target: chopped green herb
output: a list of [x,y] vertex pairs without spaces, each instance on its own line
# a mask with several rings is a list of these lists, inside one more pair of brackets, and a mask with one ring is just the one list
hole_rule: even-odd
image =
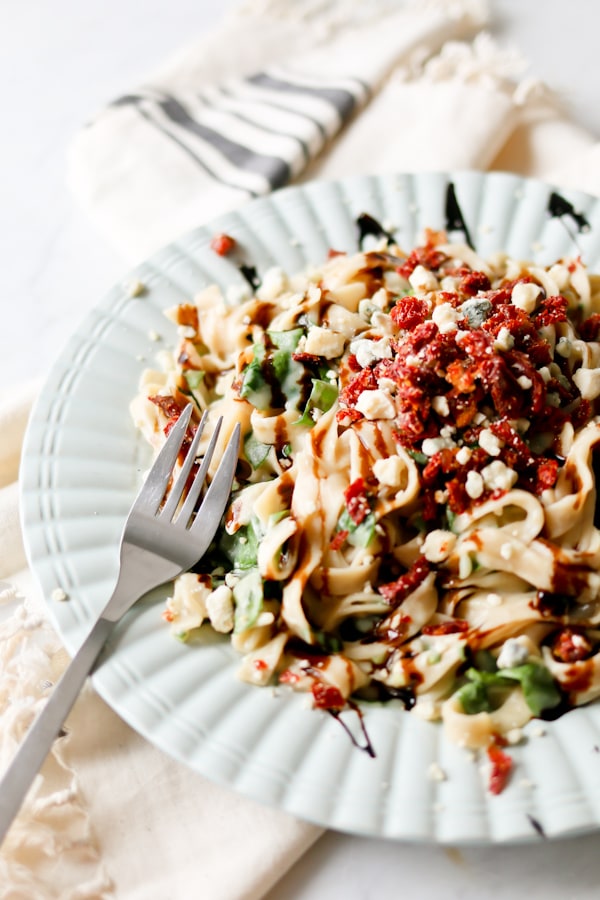
[[408,455],[412,457],[416,462],[422,465],[426,465],[428,463],[429,459],[425,454],[419,451],[408,450]]
[[197,390],[204,378],[206,374],[201,370],[196,370],[190,369],[185,371],[185,377],[189,387],[192,391]]
[[336,532],[348,532],[347,541],[353,546],[367,547],[373,538],[375,533],[375,528],[376,522],[374,514],[371,510],[359,525],[356,524],[349,514],[347,509],[344,509],[339,517],[336,528]]
[[232,564],[234,569],[243,570],[251,568],[257,565],[257,556],[259,540],[259,535],[252,522],[247,525],[241,526],[235,533],[229,534],[224,530],[219,543],[219,549]]
[[493,694],[510,688],[516,682],[520,683],[526,703],[534,715],[539,716],[544,710],[556,707],[561,701],[561,694],[550,672],[542,663],[530,662],[521,666],[493,671],[479,671],[473,668],[467,670],[466,677],[469,681],[459,689],[456,695],[467,714],[473,714],[483,711],[490,711],[495,708]]
[[311,414],[315,408],[323,412],[328,411],[336,401],[338,393],[336,386],[330,382],[318,379],[312,379],[312,389],[303,413],[301,417],[293,424],[312,427],[314,424],[314,420]]
[[260,441],[256,437],[253,430],[246,435],[244,442],[244,453],[248,461],[254,469],[258,469],[268,456],[271,446]]
[[500,670],[504,678],[514,680],[520,683],[526,702],[534,715],[539,716],[543,710],[556,707],[562,700],[561,694],[549,670],[540,663],[529,662],[514,668]]
[[291,358],[303,333],[303,329],[294,329],[287,332],[267,332],[266,341],[253,345],[253,359],[244,370],[240,392],[240,396],[248,401],[260,411],[284,406],[286,402],[300,396],[300,381],[304,373],[304,367]]
[[233,589],[233,597],[235,606],[234,621],[234,633],[243,632],[254,625],[262,609],[263,601],[263,589],[262,580],[257,569],[253,569],[238,582]]

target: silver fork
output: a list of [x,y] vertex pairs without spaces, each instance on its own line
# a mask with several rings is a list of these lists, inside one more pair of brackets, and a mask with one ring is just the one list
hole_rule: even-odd
[[204,416],[191,443],[177,479],[169,491],[169,483],[190,422],[192,407],[188,405],[171,431],[131,508],[123,530],[120,547],[120,569],[114,592],[81,647],[56,685],[46,705],[29,730],[14,759],[0,782],[0,844],[21,806],[35,775],[40,767],[115,624],[142,595],[193,566],[206,552],[218,527],[230,493],[239,451],[240,425],[236,425],[221,461],[198,509],[197,505],[216,443],[222,420],[218,421],[199,469],[188,490],[187,485],[206,420]]

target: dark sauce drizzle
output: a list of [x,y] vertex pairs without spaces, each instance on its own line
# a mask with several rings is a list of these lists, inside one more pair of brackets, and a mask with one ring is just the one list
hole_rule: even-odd
[[470,233],[457,199],[454,183],[450,181],[447,186],[445,207],[446,229],[448,232],[459,231],[463,232],[467,244],[473,249],[475,249]]
[[261,279],[254,265],[240,264],[238,268],[243,277],[244,277],[252,289],[255,290],[261,285]]
[[579,232],[584,233],[590,230],[590,223],[583,214],[579,212],[574,208],[573,204],[561,195],[553,191],[550,195],[547,208],[548,215],[554,218],[561,218],[568,215],[575,223]]
[[391,243],[395,242],[394,235],[383,228],[383,226],[373,217],[365,212],[357,216],[356,223],[358,230],[358,245],[362,249],[365,238],[371,235],[379,238],[384,237]]
[[534,829],[539,835],[542,838],[546,840],[547,836],[541,824],[535,817],[530,814],[527,814],[527,818]]
[[327,709],[327,711],[342,727],[350,739],[353,746],[362,751],[372,758],[376,757],[375,751],[365,726],[363,714],[357,705],[350,701],[347,701],[347,706],[357,714],[364,741],[362,744],[356,737],[341,716],[342,710],[334,709]]

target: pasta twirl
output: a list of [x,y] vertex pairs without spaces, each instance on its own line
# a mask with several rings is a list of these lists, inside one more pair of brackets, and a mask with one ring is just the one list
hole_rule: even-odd
[[237,421],[242,423],[244,439],[232,495],[221,532],[197,571],[180,577],[164,614],[180,638],[206,622],[227,635],[242,656],[240,676],[254,684],[283,683],[311,692],[315,706],[335,713],[358,700],[400,700],[415,714],[443,721],[451,737],[470,747],[485,747],[533,717],[553,715],[600,696],[600,533],[595,522],[594,452],[600,441],[600,296],[597,279],[587,273],[580,259],[565,259],[545,268],[498,254],[484,261],[467,245],[449,243],[445,233],[428,231],[421,245],[407,253],[387,239],[368,252],[331,255],[320,267],[298,276],[272,271],[250,299],[231,307],[215,287],[167,313],[180,327],[180,343],[164,373],[147,372],[131,410],[137,425],[156,448],[190,399],[199,415],[208,409],[207,442],[217,416],[225,418],[219,441],[224,445]]

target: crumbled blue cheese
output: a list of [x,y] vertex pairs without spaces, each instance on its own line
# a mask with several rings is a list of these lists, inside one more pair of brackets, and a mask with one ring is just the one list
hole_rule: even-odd
[[146,286],[140,279],[133,279],[124,283],[124,287],[126,294],[131,298],[136,298],[141,296],[146,293]]
[[432,762],[429,766],[427,772],[427,776],[429,780],[437,782],[442,782],[447,780],[447,774],[443,768],[436,762]]
[[514,337],[506,326],[502,326],[499,330],[493,345],[494,350],[499,350],[508,351],[514,347]]
[[421,446],[421,450],[424,455],[431,457],[440,451],[446,448],[451,448],[455,447],[455,443],[450,435],[447,434],[436,438],[428,438],[424,439]]
[[527,662],[529,655],[529,648],[526,639],[521,637],[511,637],[506,640],[502,646],[497,659],[497,664],[498,668],[511,668],[522,665]]
[[495,460],[486,466],[481,470],[481,474],[485,487],[491,490],[508,490],[515,484],[518,479],[518,473],[509,467],[500,460]]
[[223,584],[210,593],[206,600],[206,606],[208,615],[213,628],[220,633],[228,633],[232,631],[234,626],[234,612],[233,593],[230,587]]
[[438,289],[439,285],[438,280],[433,272],[421,265],[417,265],[409,277],[408,280],[414,291],[421,292],[434,291]]
[[465,486],[466,493],[473,499],[477,499],[482,496],[484,489],[484,483],[481,473],[474,471],[468,471]]
[[421,552],[429,562],[436,563],[442,562],[450,556],[456,544],[457,538],[453,532],[441,529],[436,529],[428,533],[420,548]]
[[468,462],[472,455],[472,449],[466,446],[462,446],[456,453],[456,460],[460,465],[464,465]]
[[447,417],[450,413],[450,409],[447,398],[443,395],[439,395],[434,397],[432,401],[432,407],[435,412],[439,415],[443,417]]
[[491,456],[497,456],[500,454],[502,445],[500,439],[488,429],[482,429],[479,434],[479,438],[478,439],[480,447],[484,450]]
[[304,351],[311,355],[321,356],[326,359],[333,359],[342,355],[345,343],[345,339],[343,335],[329,329],[326,329],[318,326],[314,326],[309,330],[304,347]]
[[518,384],[524,390],[529,390],[532,386],[532,382],[530,378],[522,374],[517,380]]
[[432,320],[437,326],[439,330],[442,334],[457,330],[457,321],[460,316],[457,310],[449,303],[442,303],[434,308],[431,316]]
[[368,420],[383,419],[394,419],[396,411],[394,404],[389,394],[379,389],[363,391],[356,404],[356,409],[364,415]]
[[376,341],[363,338],[352,341],[349,351],[355,355],[358,363],[363,369],[375,362],[382,359],[392,359],[392,351],[389,339],[385,338]]
[[490,314],[493,308],[491,303],[488,299],[473,297],[463,303],[459,309],[460,313],[468,319],[471,328],[479,328],[486,320]]
[[376,460],[373,465],[373,472],[379,483],[392,488],[400,488],[405,470],[405,464],[401,458],[395,454],[386,458]]

